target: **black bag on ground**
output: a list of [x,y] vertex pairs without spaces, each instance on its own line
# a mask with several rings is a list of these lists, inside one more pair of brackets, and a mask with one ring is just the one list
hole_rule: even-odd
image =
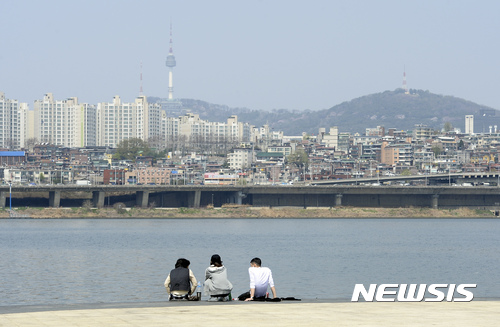
[[265,301],[268,302],[280,302],[281,300],[281,298],[265,298]]
[[[289,301],[301,301],[301,299],[298,299],[294,297],[271,298],[267,298],[264,296],[260,297],[256,297],[255,296],[254,301],[272,302]],[[244,301],[249,298],[250,298],[250,291],[243,293],[242,294],[238,296],[238,300],[243,301]]]
[[298,299],[294,297],[285,297],[283,298],[282,296],[281,300],[284,301],[301,301],[301,299]]
[[242,294],[238,296],[238,300],[243,301],[247,300],[246,299],[251,297],[250,294],[250,292],[248,291],[244,293],[242,293]]

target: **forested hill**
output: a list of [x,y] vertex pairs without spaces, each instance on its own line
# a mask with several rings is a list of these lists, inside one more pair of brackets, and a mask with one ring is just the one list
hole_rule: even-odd
[[308,109],[303,111],[282,109],[269,111],[244,108],[231,108],[227,106],[211,104],[200,100],[181,99],[183,106],[194,113],[198,113],[202,119],[213,121],[225,121],[230,115],[237,114],[240,121],[247,122],[257,126],[261,126],[267,123],[275,130],[283,130],[286,135],[298,135],[304,131],[311,134],[316,134],[321,126],[327,128],[338,125],[340,132],[364,133],[366,128],[380,126],[402,130],[412,130],[415,124],[424,124],[435,129],[442,129],[444,123],[448,122],[464,131],[465,127],[465,115],[475,115],[475,132],[487,132],[490,125],[496,125],[500,128],[500,111],[459,98],[434,94],[424,90],[410,90],[410,94],[405,94],[401,88],[391,91],[368,95],[345,102],[328,109],[313,111]]

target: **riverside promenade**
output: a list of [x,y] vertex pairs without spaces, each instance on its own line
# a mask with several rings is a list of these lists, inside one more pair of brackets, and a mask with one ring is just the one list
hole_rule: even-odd
[[497,326],[500,319],[500,301],[441,302],[331,302],[313,300],[300,302],[260,303],[241,302],[237,301],[224,303],[196,302],[164,302],[133,304],[106,304],[63,306],[34,306],[0,307],[0,326],[87,326],[139,326],[143,327],[156,326],[275,326],[438,326]]

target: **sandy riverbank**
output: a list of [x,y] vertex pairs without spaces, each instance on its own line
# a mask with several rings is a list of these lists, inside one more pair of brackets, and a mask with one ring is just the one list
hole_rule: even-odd
[[271,326],[275,327],[284,326],[481,326],[495,326],[500,318],[500,301],[474,301],[472,302],[389,302],[303,303],[299,302],[261,303],[240,302],[230,303],[159,303],[155,305],[119,306],[111,307],[104,305],[90,309],[76,307],[70,310],[62,310],[55,307],[37,311],[30,310],[10,313],[0,310],[0,326],[126,326],[164,326],[168,325],[187,326]]
[[[490,210],[476,210],[467,208],[451,209],[409,208],[354,208],[350,207],[330,208],[318,208],[312,207],[307,209],[292,207],[269,208],[265,207],[235,206],[229,206],[220,208],[128,208],[124,209],[104,208],[100,209],[90,208],[16,208],[15,212],[22,218],[123,218],[497,218]],[[6,208],[0,211],[0,218],[9,218],[9,212]]]

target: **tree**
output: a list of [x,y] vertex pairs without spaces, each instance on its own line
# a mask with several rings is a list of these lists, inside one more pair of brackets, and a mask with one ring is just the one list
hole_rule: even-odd
[[34,146],[39,143],[38,139],[34,137],[32,138],[28,138],[25,142],[25,148],[30,149],[28,150],[32,151]]
[[409,169],[405,169],[401,172],[401,176],[410,176],[411,174],[410,170]]
[[4,140],[4,145],[2,145],[11,151],[12,151],[17,148],[18,148],[18,144],[17,141],[11,138],[8,138]]
[[114,159],[124,160],[122,159],[130,160],[135,160],[137,156],[141,155],[144,156],[153,156],[154,154],[151,149],[145,141],[139,138],[130,138],[121,141],[117,146],[116,152],[113,156],[113,160]]
[[88,211],[87,212],[91,210],[93,206],[92,201],[88,200],[84,200],[82,204],[82,209],[83,207],[84,211]]
[[158,151],[164,150],[166,145],[165,140],[163,135],[156,135],[149,138],[148,137],[147,143],[150,148],[155,149]]
[[444,125],[443,129],[445,133],[452,131],[453,129],[453,127],[451,123],[449,122],[445,122]]
[[307,153],[302,149],[297,149],[294,153],[290,154],[287,158],[288,163],[293,164],[300,168],[305,167],[303,168],[307,169],[309,161],[309,159]]
[[434,154],[436,158],[442,153],[442,148],[439,146],[433,146],[432,149],[431,149]]

